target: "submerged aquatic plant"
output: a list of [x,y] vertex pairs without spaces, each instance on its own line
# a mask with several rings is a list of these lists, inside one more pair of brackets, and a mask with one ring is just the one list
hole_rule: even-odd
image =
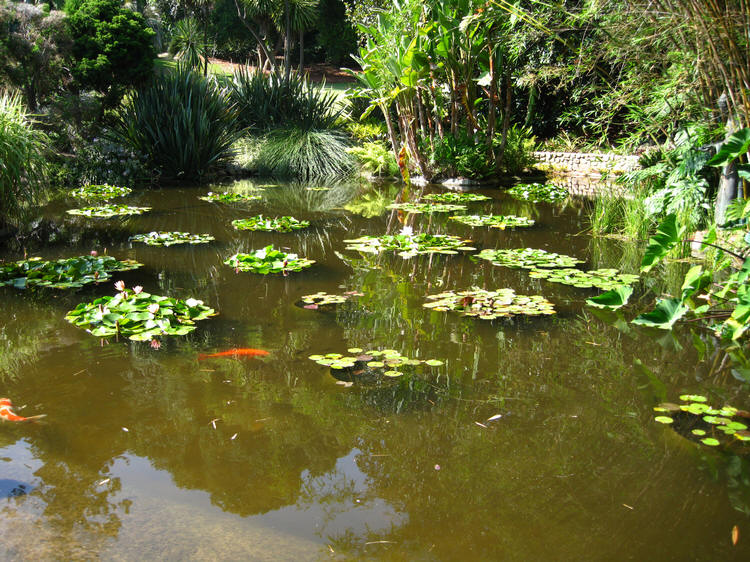
[[270,245],[262,249],[256,250],[249,254],[238,253],[225,260],[224,263],[231,266],[237,270],[260,274],[281,273],[285,274],[290,271],[300,271],[305,268],[311,266],[316,261],[298,257],[297,254],[287,253],[275,249]]
[[226,192],[218,193],[208,192],[206,196],[201,196],[198,198],[205,201],[214,202],[232,203],[243,202],[247,202],[262,199],[262,196],[258,195],[240,193],[236,192]]
[[125,196],[131,193],[132,189],[125,187],[115,186],[107,184],[101,184],[97,185],[86,185],[68,192],[73,197],[90,200],[102,201],[106,201],[113,198]]
[[567,198],[569,194],[566,187],[549,183],[546,184],[536,183],[530,184],[518,184],[507,190],[508,194],[517,199],[536,203],[541,202],[556,203],[562,201]]
[[534,316],[555,314],[554,305],[545,298],[539,295],[518,295],[511,289],[505,288],[492,291],[476,288],[466,291],[448,291],[426,297],[430,302],[423,304],[424,307],[439,311],[453,310],[459,312],[464,316],[470,316],[488,320],[504,317],[510,317],[519,315]]
[[119,290],[118,295],[101,297],[89,303],[82,303],[66,314],[65,319],[75,325],[85,329],[94,336],[103,337],[122,335],[134,341],[149,341],[160,335],[185,335],[196,329],[195,322],[217,314],[213,309],[204,305],[202,301],[194,299],[182,300],[164,296],[152,295],[142,291],[141,287],[126,289],[123,282],[119,281],[115,286]]
[[87,284],[103,281],[111,278],[111,272],[137,269],[143,265],[133,260],[126,260],[120,261],[110,256],[80,256],[66,259],[50,260],[43,260],[39,258],[32,258],[11,263],[0,263],[0,286],[10,286],[20,289],[24,289],[29,286],[39,286],[60,289],[77,288]]
[[615,269],[601,269],[586,271],[579,270],[574,268],[551,269],[550,270],[532,269],[529,274],[531,278],[542,278],[552,282],[573,286],[579,288],[597,288],[608,291],[624,285],[631,285],[639,279],[638,275],[620,273]]
[[432,213],[441,213],[457,211],[463,211],[468,208],[464,205],[435,203],[418,203],[406,202],[404,203],[395,203],[388,206],[387,208],[392,209],[401,210],[411,214]]
[[200,244],[209,242],[216,239],[208,234],[193,234],[185,232],[180,232],[176,231],[172,232],[160,231],[162,232],[153,231],[148,233],[135,235],[130,238],[131,241],[142,242],[148,245],[157,246],[169,246],[179,244]]
[[442,203],[459,203],[474,202],[490,200],[491,198],[484,195],[473,193],[465,193],[446,192],[442,193],[432,193],[424,195],[421,199]]
[[576,258],[562,254],[547,252],[541,249],[525,248],[517,249],[486,249],[475,255],[475,258],[482,259],[490,261],[494,265],[512,268],[534,269],[545,268],[569,268],[584,262]]
[[492,228],[504,229],[508,227],[514,228],[517,227],[529,227],[535,224],[535,220],[524,217],[520,217],[513,215],[455,215],[448,218],[463,224],[474,227],[488,226]]
[[346,249],[375,254],[387,251],[395,251],[403,258],[409,258],[417,255],[437,253],[442,254],[456,254],[460,251],[470,251],[476,248],[467,245],[473,241],[449,235],[443,235],[422,233],[415,235],[405,229],[405,231],[397,235],[365,236],[355,239],[343,240],[347,244]]
[[86,207],[67,210],[66,213],[73,215],[97,218],[109,218],[117,216],[125,216],[142,214],[151,210],[151,207],[140,207],[112,204]]
[[750,432],[747,427],[750,423],[750,412],[744,411],[731,406],[724,406],[720,408],[713,408],[707,404],[707,398],[701,395],[685,394],[679,397],[682,404],[663,403],[653,408],[657,415],[653,419],[659,423],[669,425],[684,436],[690,439],[696,438],[701,443],[708,446],[715,446],[722,445],[731,446],[740,442],[750,441]]
[[289,232],[306,228],[310,225],[309,221],[299,220],[291,216],[284,216],[273,218],[265,218],[260,215],[243,219],[233,220],[231,224],[235,229],[242,230],[258,231],[277,232]]

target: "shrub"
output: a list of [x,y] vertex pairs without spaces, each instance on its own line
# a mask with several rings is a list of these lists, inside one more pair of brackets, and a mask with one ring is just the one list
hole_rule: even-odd
[[350,154],[354,155],[360,163],[364,172],[377,176],[388,176],[393,177],[399,175],[399,168],[393,153],[385,143],[378,141],[373,142],[366,142],[361,146],[352,147],[347,150]]
[[287,80],[280,70],[266,75],[260,70],[250,70],[247,66],[236,70],[230,85],[232,98],[238,107],[241,121],[244,126],[259,130],[269,130],[282,127],[293,127],[297,129],[332,129],[338,126],[342,116],[342,111],[337,105],[338,98],[335,94],[313,84],[305,77],[293,73]]
[[201,66],[203,58],[207,55],[208,47],[203,39],[203,33],[197,19],[193,18],[187,18],[179,21],[174,27],[172,38],[168,50],[170,54],[183,61],[191,68],[197,68]]
[[74,41],[72,50],[73,60],[70,70],[81,88],[95,90],[105,94],[109,107],[114,107],[120,100],[124,87],[140,85],[151,76],[155,54],[152,42],[154,32],[148,28],[141,14],[121,7],[119,0],[83,0],[66,3],[67,23]]
[[[531,133],[531,129],[529,128],[514,125],[507,131],[506,143],[504,152],[502,156],[503,167],[506,173],[514,175],[521,173],[531,167],[535,162],[533,155],[535,144],[535,140]],[[496,136],[492,143],[499,149],[500,143],[500,137]]]
[[460,131],[457,135],[446,134],[444,138],[436,138],[430,158],[430,162],[437,175],[457,175],[462,177],[482,179],[491,175],[494,170],[487,156],[487,147],[483,140],[477,142],[472,135],[468,134],[464,131]]
[[132,187],[141,182],[148,181],[150,176],[146,164],[148,159],[146,155],[137,153],[114,138],[105,129],[100,137],[96,137],[90,142],[85,142],[76,152],[75,158],[64,164],[63,176],[70,187],[77,187],[88,184],[106,184]]
[[221,89],[213,77],[206,78],[184,66],[179,66],[175,71],[156,77],[148,87],[137,92],[119,113],[117,124],[114,131],[121,140],[137,153],[147,154],[150,162],[168,177],[188,179],[199,179],[215,167],[230,162],[234,154],[232,147],[242,132],[238,125],[238,114],[226,91]]
[[33,128],[33,122],[19,96],[15,94],[4,93],[0,95],[0,224],[17,222],[25,218],[29,207],[37,201],[45,186],[46,173],[45,148],[47,141],[46,135],[40,131]]
[[256,165],[260,172],[280,177],[294,178],[305,181],[320,180],[327,180],[350,175],[356,170],[356,162],[353,156],[345,152],[348,147],[346,138],[342,133],[334,131],[298,129],[278,129],[268,134],[256,157]]

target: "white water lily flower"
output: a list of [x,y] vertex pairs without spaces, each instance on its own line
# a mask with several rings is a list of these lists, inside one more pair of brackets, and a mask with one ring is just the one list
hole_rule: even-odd
[[264,247],[263,249],[256,251],[255,256],[260,259],[265,259],[266,255],[266,250]]
[[413,234],[413,230],[411,226],[409,226],[405,225],[402,229],[400,233],[401,235],[408,236],[412,236]]
[[158,303],[151,303],[147,308],[148,312],[150,312],[152,314],[156,314],[160,308]]

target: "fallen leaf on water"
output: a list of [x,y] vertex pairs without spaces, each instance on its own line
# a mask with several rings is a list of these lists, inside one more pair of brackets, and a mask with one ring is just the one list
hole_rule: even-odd
[[489,426],[486,426],[486,425],[476,421],[474,423],[479,426],[483,428],[487,428]]
[[126,432],[129,432],[129,429],[125,427],[122,427],[122,430]]
[[627,508],[631,510],[635,509],[631,506],[627,504],[623,503],[622,505]]
[[235,433],[231,438],[231,440],[235,440],[237,438],[238,434],[239,433]]
[[110,478],[107,478],[97,483],[97,486],[100,486],[105,484],[109,482],[110,480]]
[[736,546],[738,542],[739,538],[739,529],[737,525],[734,525],[732,529],[731,537],[733,546]]
[[488,418],[487,421],[494,421],[498,419],[502,418],[502,414],[497,414]]

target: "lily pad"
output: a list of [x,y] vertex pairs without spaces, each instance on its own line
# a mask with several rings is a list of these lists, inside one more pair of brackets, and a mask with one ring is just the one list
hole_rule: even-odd
[[300,301],[303,308],[316,309],[320,307],[341,304],[345,303],[354,296],[362,296],[364,293],[354,292],[350,292],[343,294],[329,294],[325,292],[318,292],[318,293],[302,296]]
[[397,235],[365,236],[355,239],[344,240],[347,244],[346,249],[359,251],[365,253],[378,254],[385,251],[395,251],[404,259],[423,254],[456,254],[460,251],[470,251],[476,249],[468,245],[473,242],[449,235],[436,235],[423,233],[419,234],[402,234]]
[[242,230],[276,232],[289,232],[306,228],[310,225],[309,221],[299,220],[290,216],[284,216],[273,218],[264,218],[262,214],[244,219],[233,220],[231,224],[236,230]]
[[532,183],[530,184],[518,184],[507,190],[508,194],[517,199],[536,203],[541,202],[555,203],[565,200],[569,194],[566,187],[549,183],[544,184],[540,183]]
[[435,202],[444,203],[459,203],[476,202],[490,200],[491,198],[484,195],[473,193],[465,193],[445,192],[443,193],[432,193],[424,195],[422,199]]
[[75,288],[109,279],[112,272],[138,269],[142,264],[132,260],[126,260],[120,261],[110,256],[80,256],[66,259],[50,260],[43,260],[39,258],[31,258],[11,263],[0,263],[0,286],[9,286],[21,289],[31,286],[38,286],[59,289]]
[[700,440],[702,443],[708,446],[716,446],[720,445],[720,441],[714,438],[708,437],[707,437]]
[[114,186],[107,184],[101,184],[97,185],[86,185],[69,192],[71,196],[78,198],[95,201],[106,201],[113,198],[125,196],[131,193],[131,189],[126,187]]
[[433,203],[416,203],[407,202],[403,203],[396,203],[388,205],[389,209],[401,210],[411,214],[432,213],[444,213],[456,211],[462,211],[468,208],[464,205]]
[[111,204],[99,206],[93,206],[67,210],[66,213],[73,215],[97,218],[109,218],[117,216],[125,216],[142,214],[151,210],[151,207],[140,207]]
[[490,261],[494,265],[512,268],[534,269],[547,268],[571,268],[578,264],[583,263],[582,260],[566,255],[549,252],[539,249],[527,248],[520,248],[516,249],[486,249],[473,256],[477,259],[482,259]]
[[679,397],[681,401],[692,402],[706,402],[707,400],[706,396],[700,395],[688,394],[684,394]]
[[247,194],[235,192],[223,192],[219,193],[209,192],[207,195],[198,198],[202,200],[212,202],[235,203],[248,202],[258,200],[262,198],[262,195]]
[[533,226],[536,222],[532,219],[510,215],[455,215],[448,218],[463,224],[474,227],[488,226],[492,228],[504,229],[508,228],[525,227]]
[[516,295],[512,289],[500,289],[493,291],[475,288],[471,290],[455,292],[449,291],[425,297],[432,302],[424,303],[424,307],[440,311],[453,310],[461,313],[465,316],[470,316],[489,320],[501,317],[510,317],[518,315],[534,316],[556,314],[553,305],[544,297],[537,295],[528,296],[524,295]]
[[673,418],[672,418],[668,416],[657,416],[653,419],[656,421],[663,424],[671,424],[674,422]]
[[207,243],[214,240],[213,236],[206,234],[194,234],[183,232],[152,231],[148,233],[135,235],[130,238],[131,241],[140,242],[153,246],[168,246],[180,244],[189,244],[193,245],[198,244]]
[[[324,355],[310,355],[310,359],[322,366],[330,367],[332,375],[339,380],[363,382],[376,382],[384,377],[395,378],[406,375],[405,368],[416,367],[423,365],[434,367],[443,365],[442,361],[434,359],[423,360],[411,359],[402,355],[397,350],[371,350],[361,355],[362,348],[351,348],[347,351],[353,356],[344,356],[340,354],[331,353]],[[330,359],[335,355],[338,359]]]
[[140,287],[126,289],[121,281],[115,284],[119,291],[117,295],[101,297],[89,303],[82,303],[65,315],[66,320],[98,337],[107,337],[121,335],[136,341],[148,341],[162,335],[185,335],[196,329],[195,322],[205,319],[216,314],[213,309],[204,305],[202,301],[194,299],[182,300],[164,296],[153,295],[142,291]]
[[573,268],[565,268],[552,270],[532,269],[528,275],[533,278],[542,278],[552,282],[568,285],[580,288],[597,288],[608,291],[613,290],[619,287],[633,284],[639,279],[638,275],[626,274],[622,274],[614,269],[603,269],[584,271]]
[[275,249],[269,245],[262,249],[256,250],[249,254],[239,253],[228,258],[224,263],[231,266],[237,270],[260,274],[281,273],[285,273],[292,271],[299,271],[312,265],[316,261],[298,257],[297,254],[283,252]]

